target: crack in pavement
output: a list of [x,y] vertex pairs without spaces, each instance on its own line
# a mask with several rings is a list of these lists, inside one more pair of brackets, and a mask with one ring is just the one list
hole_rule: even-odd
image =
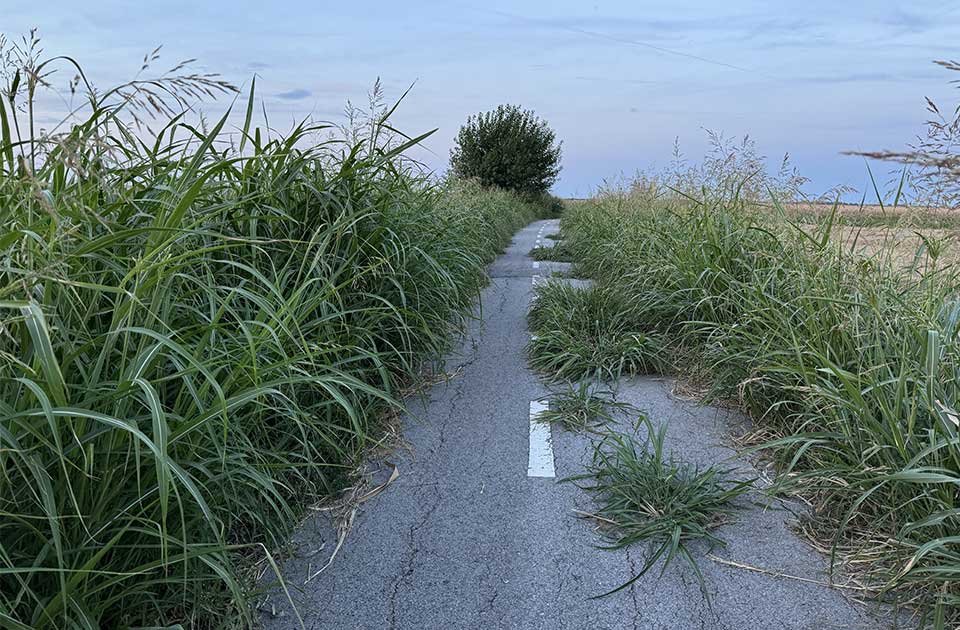
[[559,604],[566,582],[566,575],[561,565],[560,557],[554,554],[553,559],[557,574],[557,586],[554,599],[555,608],[558,609],[557,621],[559,630],[565,630],[566,626],[564,622],[564,615],[559,610]]
[[[641,617],[641,611],[637,595],[636,585],[634,584],[629,587],[629,589],[635,613],[632,623],[633,630],[639,630],[638,624]],[[634,558],[632,557],[630,549],[626,549],[626,557],[628,562],[630,574],[630,578],[636,575],[637,571]]]
[[415,561],[419,552],[419,546],[416,542],[416,534],[419,529],[426,525],[442,501],[441,494],[437,485],[438,491],[433,493],[434,499],[433,503],[424,513],[421,519],[410,527],[407,537],[408,541],[407,552],[401,566],[405,567],[403,573],[394,581],[389,598],[389,626],[390,630],[396,630],[397,613],[396,606],[401,587],[410,581],[416,569]]
[[438,440],[435,446],[431,450],[432,454],[437,454],[442,451],[446,442],[448,426],[458,409],[457,403],[464,397],[464,388],[467,381],[467,371],[478,359],[479,355],[478,344],[471,344],[473,348],[471,352],[472,356],[460,365],[456,370],[461,371],[459,378],[456,379],[453,384],[454,392],[447,406],[447,412],[439,424],[438,431]]

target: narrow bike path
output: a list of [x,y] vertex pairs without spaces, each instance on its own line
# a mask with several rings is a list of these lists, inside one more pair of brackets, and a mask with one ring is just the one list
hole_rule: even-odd
[[[574,485],[556,480],[579,471],[589,452],[589,438],[553,428],[545,434],[553,440],[535,444],[530,422],[531,404],[550,392],[527,365],[526,348],[529,338],[526,317],[535,281],[563,268],[551,263],[535,264],[526,254],[545,235],[558,230],[558,221],[539,221],[519,231],[507,251],[490,266],[492,281],[482,294],[482,318],[471,323],[467,335],[446,363],[451,379],[431,387],[424,396],[406,401],[412,415],[403,419],[403,438],[408,446],[388,455],[400,475],[381,493],[361,505],[345,543],[328,568],[316,575],[337,545],[337,533],[327,514],[319,513],[306,522],[293,541],[294,554],[282,564],[283,575],[308,629],[532,629],[783,628],[810,629],[879,627],[837,591],[814,583],[776,577],[702,559],[713,602],[709,607],[691,570],[678,565],[646,575],[630,588],[602,599],[589,599],[624,583],[643,562],[644,548],[611,552],[594,548],[600,541],[591,522],[576,517],[575,509],[589,510],[589,502]],[[824,559],[800,542],[784,524],[790,513],[778,510],[751,510],[743,522],[725,526],[724,536],[735,540],[717,555],[814,580],[823,580]],[[662,381],[647,379],[625,384],[626,397],[658,422],[671,422],[668,445],[714,462],[733,453],[722,445],[723,423],[716,411],[675,401]],[[270,630],[300,627],[285,597],[275,588],[261,607],[263,625]],[[556,477],[530,476],[530,449],[551,448]]]

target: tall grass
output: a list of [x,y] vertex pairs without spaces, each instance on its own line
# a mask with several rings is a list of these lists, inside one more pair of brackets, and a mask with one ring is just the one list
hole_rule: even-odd
[[939,624],[960,618],[960,434],[960,417],[955,411],[960,393],[960,277],[956,268],[939,260],[943,247],[932,242],[920,249],[906,269],[888,252],[859,257],[831,238],[833,214],[806,228],[791,223],[784,212],[757,209],[734,196],[695,198],[670,195],[609,194],[569,207],[561,226],[583,269],[598,282],[595,290],[628,297],[629,307],[621,310],[622,329],[662,340],[661,360],[674,359],[665,369],[696,379],[706,387],[708,399],[737,399],[776,440],[767,443],[780,460],[782,487],[801,491],[813,502],[820,532],[838,551],[871,561],[868,581],[891,597],[935,611],[931,619]]
[[[227,136],[229,113],[212,125],[194,126],[150,100],[212,89],[208,80],[181,74],[88,94],[87,110],[54,136],[33,131],[32,100],[51,66],[29,57],[11,75],[0,116],[0,520],[0,627],[17,628],[250,625],[248,562],[283,544],[311,497],[337,491],[375,435],[378,416],[398,403],[397,391],[443,350],[486,281],[484,265],[537,210],[505,193],[425,179],[403,159],[404,149],[418,139],[387,142],[386,112],[358,143],[317,139],[326,129],[302,123],[284,137],[253,126],[254,94],[251,86],[243,129]],[[130,125],[140,104],[161,120],[153,139]]]
[[623,375],[652,372],[658,367],[661,343],[657,333],[650,334],[641,320],[644,307],[633,302],[632,296],[604,285],[581,288],[561,281],[538,284],[528,317],[529,326],[535,334],[528,347],[531,367],[547,375],[560,379],[580,380],[586,378],[615,379]]

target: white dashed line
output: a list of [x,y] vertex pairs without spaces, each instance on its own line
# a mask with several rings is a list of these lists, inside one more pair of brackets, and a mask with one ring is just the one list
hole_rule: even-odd
[[527,473],[528,477],[540,477],[551,478],[556,477],[550,424],[537,421],[538,416],[548,409],[547,405],[539,400],[530,401],[529,416],[529,453]]
[[535,261],[532,263],[534,269],[539,269],[540,265],[540,263],[539,261]]

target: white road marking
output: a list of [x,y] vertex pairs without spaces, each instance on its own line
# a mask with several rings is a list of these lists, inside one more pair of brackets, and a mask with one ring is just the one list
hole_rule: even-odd
[[540,278],[540,276],[538,275],[533,275],[532,278],[532,285],[534,285],[535,286],[538,282]]
[[539,269],[540,265],[540,262],[538,261],[534,261],[533,264],[533,268],[535,269]]
[[529,418],[530,422],[529,435],[529,453],[527,475],[531,477],[542,477],[551,478],[556,477],[550,424],[537,421],[538,416],[548,409],[547,405],[539,400],[530,401]]

